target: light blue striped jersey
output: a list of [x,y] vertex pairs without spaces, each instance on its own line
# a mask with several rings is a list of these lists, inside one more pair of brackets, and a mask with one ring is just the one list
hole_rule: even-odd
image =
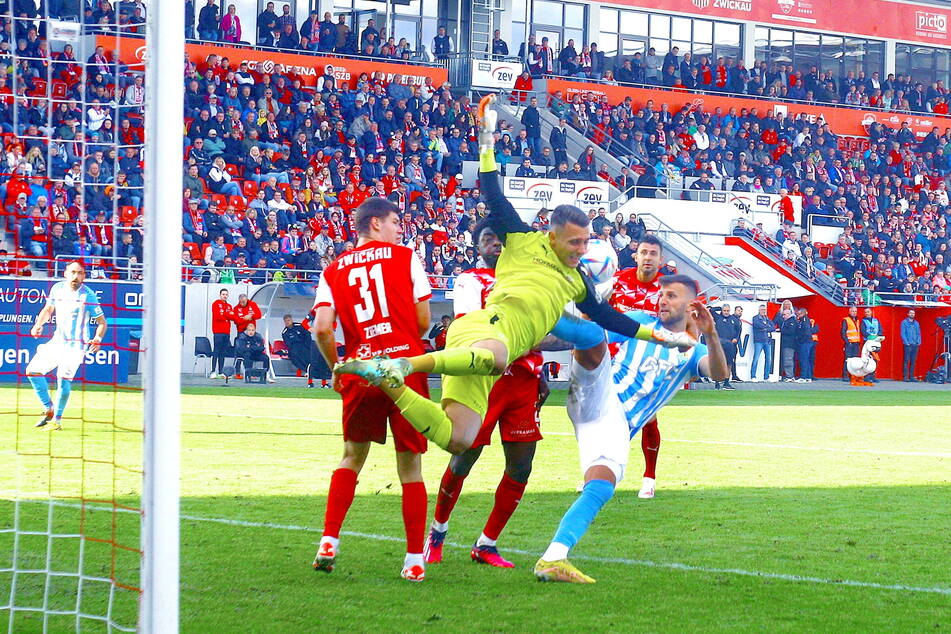
[[51,341],[74,347],[84,347],[89,337],[89,320],[100,318],[104,314],[96,294],[87,286],[83,285],[74,292],[66,281],[57,282],[51,289],[47,299],[47,306],[52,306],[55,311],[56,328]]
[[[707,347],[701,343],[683,353],[676,349],[666,348],[653,342],[636,339],[628,339],[609,332],[609,342],[622,344],[612,361],[613,380],[630,428],[632,439],[642,426],[654,418],[659,410],[671,400],[680,387],[692,378],[699,375],[699,362],[707,353]],[[629,318],[651,327],[663,327],[658,318],[640,311],[625,312]]]

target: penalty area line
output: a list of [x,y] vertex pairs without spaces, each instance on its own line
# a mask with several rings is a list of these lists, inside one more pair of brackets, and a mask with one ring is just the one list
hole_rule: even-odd
[[[577,555],[572,555],[572,560],[673,570],[706,574],[723,574],[790,582],[797,583],[806,583],[912,593],[951,595],[951,588],[913,586],[901,584],[884,584],[844,579],[831,579],[812,576],[755,571],[735,568],[723,568],[699,566],[675,562],[659,562],[648,560]],[[274,529],[321,534],[323,529],[306,526],[247,521],[225,518],[215,518],[182,514],[180,519],[188,521],[212,523],[241,527]],[[389,542],[404,542],[405,538],[378,534],[349,531],[341,531],[342,536]],[[506,552],[533,557],[539,554],[520,549],[506,548]],[[469,550],[471,545],[448,542],[444,544],[458,550]]]

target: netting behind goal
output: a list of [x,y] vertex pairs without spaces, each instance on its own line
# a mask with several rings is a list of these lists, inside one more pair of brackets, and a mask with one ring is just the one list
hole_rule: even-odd
[[[137,371],[143,316],[142,259],[121,248],[126,233],[141,250],[144,193],[143,166],[145,100],[137,102],[136,76],[144,76],[145,67],[100,61],[96,45],[118,50],[118,38],[145,32],[144,25],[130,25],[120,12],[95,27],[85,27],[63,15],[12,13],[14,2],[4,17],[27,46],[14,45],[10,63],[15,69],[0,97],[10,116],[0,122],[5,154],[0,185],[5,223],[0,238],[8,255],[0,259],[0,540],[0,629],[11,631],[136,631],[142,590],[143,393]],[[82,261],[87,273],[86,285],[96,294],[109,326],[99,351],[87,346],[59,430],[35,427],[45,410],[25,372],[39,345],[49,341],[56,325],[48,324],[37,338],[30,331],[51,289],[72,259]],[[47,375],[54,408],[60,391],[55,370]],[[28,235],[31,222],[37,228],[35,238]]]

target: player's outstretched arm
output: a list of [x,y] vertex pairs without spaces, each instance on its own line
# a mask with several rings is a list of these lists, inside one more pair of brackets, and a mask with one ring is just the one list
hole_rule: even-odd
[[606,303],[601,301],[589,279],[582,273],[588,292],[583,301],[577,303],[577,308],[584,313],[593,321],[609,331],[628,338],[636,338],[654,342],[667,347],[693,347],[697,342],[685,332],[673,332],[663,328],[654,328],[643,325],[621,313]]
[[480,160],[480,182],[489,212],[486,220],[504,245],[508,233],[528,233],[532,228],[523,222],[512,205],[505,197],[501,188],[496,164],[493,134],[496,126],[497,114],[490,106],[495,100],[495,94],[484,97],[480,102],[478,111],[480,122],[479,144]]

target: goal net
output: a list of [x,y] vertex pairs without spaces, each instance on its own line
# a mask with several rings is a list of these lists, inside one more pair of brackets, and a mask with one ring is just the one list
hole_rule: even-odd
[[[177,627],[178,461],[177,457],[180,319],[180,281],[174,232],[178,223],[151,216],[150,210],[180,204],[173,192],[180,175],[180,151],[173,138],[150,133],[181,117],[181,108],[156,108],[157,95],[180,96],[182,87],[145,62],[148,56],[183,52],[183,16],[150,12],[141,23],[132,3],[115,3],[116,11],[91,24],[61,8],[50,14],[47,2],[9,2],[0,18],[14,38],[5,61],[14,71],[0,81],[0,132],[4,153],[0,160],[0,471],[0,628],[9,631],[173,631]],[[133,64],[113,54],[134,39],[147,54]],[[154,425],[157,403],[163,403],[162,427]],[[157,161],[178,151],[179,161]]]

